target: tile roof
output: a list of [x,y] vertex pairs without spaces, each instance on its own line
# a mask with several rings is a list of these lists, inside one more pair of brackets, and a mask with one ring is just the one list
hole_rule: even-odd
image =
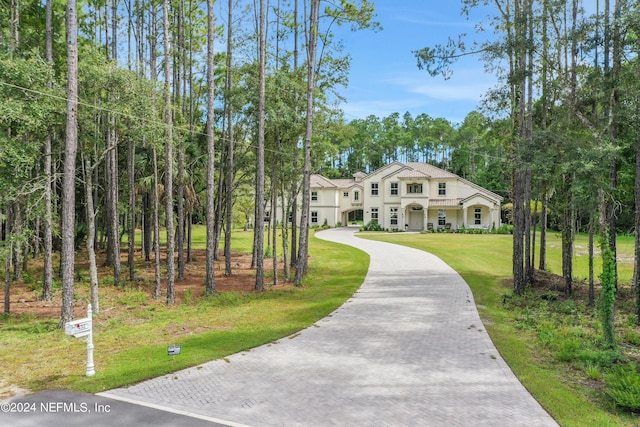
[[407,162],[406,165],[431,177],[432,178],[458,178],[457,175],[434,166],[426,163],[416,162]]
[[310,187],[313,188],[335,188],[336,186],[332,181],[318,174],[312,174],[310,178]]
[[429,207],[446,207],[457,206],[461,203],[461,199],[430,199],[429,202]]
[[352,179],[332,179],[331,181],[339,188],[349,188],[355,185],[362,187],[362,183],[356,181]]
[[430,178],[430,175],[427,174],[421,171],[413,169],[409,169],[401,172],[396,176],[401,179],[404,178],[412,178],[421,179]]

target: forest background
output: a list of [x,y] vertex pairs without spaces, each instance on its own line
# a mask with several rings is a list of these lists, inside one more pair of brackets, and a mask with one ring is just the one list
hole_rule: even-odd
[[[609,295],[611,317],[603,323],[612,326],[617,285],[616,235],[636,234],[634,274],[630,285],[639,299],[640,230],[640,71],[637,5],[626,1],[597,1],[594,13],[586,13],[580,0],[520,0],[492,2],[495,12],[482,25],[495,36],[489,41],[473,44],[473,36],[453,34],[448,43],[414,51],[419,67],[434,75],[455,73],[455,59],[476,54],[501,83],[486,94],[482,110],[470,112],[460,125],[426,115],[400,114],[347,121],[337,106],[341,88],[348,83],[349,56],[331,31],[337,26],[379,31],[373,3],[365,1],[227,1],[226,16],[214,16],[213,2],[124,0],[68,2],[7,0],[0,5],[0,199],[2,214],[2,257],[5,269],[5,312],[10,312],[11,282],[19,279],[30,258],[44,258],[42,298],[50,300],[54,268],[51,255],[59,251],[63,297],[60,324],[73,317],[74,252],[84,247],[89,258],[94,310],[99,313],[96,251],[103,251],[117,287],[125,274],[134,281],[136,255],[157,261],[154,296],[166,295],[168,304],[175,302],[174,282],[182,277],[190,256],[190,228],[195,223],[207,224],[207,265],[225,253],[225,274],[232,274],[230,237],[234,226],[269,223],[270,228],[256,227],[252,263],[256,270],[255,290],[264,289],[265,233],[270,257],[284,257],[284,279],[301,284],[307,268],[309,193],[309,176],[348,177],[358,171],[370,172],[394,160],[430,162],[506,197],[504,221],[513,225],[513,290],[520,295],[534,279],[534,269],[546,270],[545,234],[548,227],[562,232],[564,295],[572,296],[573,243],[577,232],[589,233],[589,255],[603,257],[602,289]],[[301,218],[282,230],[283,253],[277,254],[275,216],[265,212],[282,209],[282,217]],[[463,13],[486,2],[462,0]],[[215,293],[214,275],[207,273],[207,293]],[[126,268],[121,267],[121,242],[127,242]],[[590,290],[599,273],[590,271]],[[541,252],[534,254],[538,229]],[[167,266],[159,268],[163,249]],[[142,230],[137,244],[135,229]]]

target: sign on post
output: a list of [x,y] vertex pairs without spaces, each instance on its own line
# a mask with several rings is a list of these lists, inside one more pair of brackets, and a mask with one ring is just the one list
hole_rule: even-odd
[[65,323],[65,333],[76,338],[82,338],[87,337],[87,363],[86,376],[93,376],[95,373],[93,358],[93,352],[94,346],[92,340],[92,308],[90,303],[88,306],[86,318],[76,319]]

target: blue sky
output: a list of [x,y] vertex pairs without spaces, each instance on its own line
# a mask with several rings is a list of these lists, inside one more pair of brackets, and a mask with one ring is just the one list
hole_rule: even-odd
[[367,30],[352,33],[346,28],[341,28],[339,34],[345,44],[345,49],[352,57],[349,87],[340,91],[347,101],[340,104],[346,120],[363,119],[370,115],[385,117],[396,111],[402,116],[408,110],[414,117],[424,112],[434,118],[444,117],[454,124],[460,123],[469,112],[478,108],[482,96],[498,82],[495,76],[485,73],[483,64],[477,57],[468,57],[454,65],[454,74],[448,81],[441,77],[430,77],[426,71],[417,69],[417,62],[412,51],[439,43],[446,43],[449,36],[454,37],[461,33],[467,33],[471,41],[475,34],[474,26],[487,12],[478,11],[476,16],[470,19],[460,15],[460,1],[454,0],[374,0],[378,20],[384,29],[377,33]]
[[[468,113],[479,108],[483,95],[498,84],[497,76],[485,72],[483,63],[478,56],[468,56],[453,65],[454,74],[448,81],[441,77],[432,77],[425,71],[417,69],[417,62],[412,52],[427,46],[447,43],[448,37],[457,38],[458,34],[467,33],[467,47],[475,40],[483,41],[492,36],[489,32],[478,35],[474,26],[483,21],[485,29],[489,27],[487,16],[496,14],[495,6],[481,6],[473,10],[470,19],[460,14],[461,0],[371,0],[375,5],[377,18],[384,30],[377,33],[367,30],[352,33],[346,28],[341,28],[338,33],[352,59],[349,87],[340,91],[347,101],[340,104],[346,120],[363,119],[372,114],[381,118],[397,111],[401,116],[408,111],[413,117],[424,112],[434,118],[444,117],[454,125],[461,123]],[[581,4],[590,15],[596,11],[596,0],[583,0]]]

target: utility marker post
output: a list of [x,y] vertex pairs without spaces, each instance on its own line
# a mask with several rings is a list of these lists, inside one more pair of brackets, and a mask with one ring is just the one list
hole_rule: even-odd
[[92,308],[90,303],[87,310],[87,317],[70,321],[65,324],[65,333],[74,337],[79,338],[87,337],[87,363],[86,376],[93,376],[95,373],[95,369],[93,359],[93,353],[94,347],[92,339]]

